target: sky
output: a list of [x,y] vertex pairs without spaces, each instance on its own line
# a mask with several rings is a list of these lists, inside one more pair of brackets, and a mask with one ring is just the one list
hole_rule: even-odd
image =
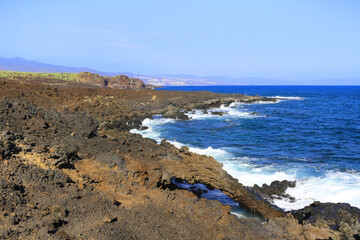
[[20,57],[41,62],[74,67],[88,67],[102,71],[119,72],[131,72],[141,74],[190,74],[204,76],[257,77],[263,78],[295,80],[332,79],[353,79],[353,84],[360,84],[360,1],[356,0],[341,1],[337,0],[285,0],[251,0],[247,1],[235,0],[163,0],[133,0],[129,1],[109,0],[63,0],[59,1],[15,0],[0,0],[0,57]]

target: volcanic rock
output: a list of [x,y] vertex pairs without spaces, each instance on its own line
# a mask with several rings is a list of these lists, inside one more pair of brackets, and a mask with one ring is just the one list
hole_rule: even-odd
[[273,181],[270,185],[264,184],[260,188],[256,183],[253,187],[249,188],[250,191],[260,195],[264,198],[269,200],[287,198],[291,200],[295,199],[289,195],[285,193],[288,187],[289,188],[293,188],[296,186],[296,182],[294,181],[282,180],[284,181]]
[[342,239],[359,239],[360,233],[360,209],[353,207],[346,203],[326,203],[314,202],[303,209],[299,210],[292,211],[291,213],[300,223],[305,224],[309,223],[310,224],[321,227],[321,226],[326,225],[331,229],[335,231],[340,231]]

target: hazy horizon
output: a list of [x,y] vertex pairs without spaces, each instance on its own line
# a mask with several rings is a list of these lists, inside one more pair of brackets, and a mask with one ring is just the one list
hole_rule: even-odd
[[210,1],[183,1],[179,2],[159,1],[133,1],[129,2],[107,1],[71,1],[51,2],[18,0],[0,3],[2,11],[0,18],[0,26],[5,34],[0,40],[0,56],[9,58],[18,57],[44,63],[73,67],[84,67],[109,72],[130,72],[138,74],[153,75],[186,74],[200,76],[227,76],[233,78],[259,78],[285,80],[291,84],[301,80],[305,85],[320,80],[328,84],[342,84],[342,79],[346,79],[347,84],[360,85],[360,24],[359,1],[303,1],[299,2],[279,1],[228,1],[224,2]]

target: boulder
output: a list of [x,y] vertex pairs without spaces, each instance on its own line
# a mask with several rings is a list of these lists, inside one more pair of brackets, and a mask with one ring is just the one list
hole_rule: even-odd
[[341,233],[342,239],[360,239],[360,209],[352,206],[346,203],[325,203],[315,202],[300,210],[296,210],[289,212],[302,224],[306,224],[310,223],[314,226],[322,226],[326,225],[333,230]]
[[269,200],[285,198],[289,198],[290,200],[294,200],[294,198],[285,193],[288,187],[289,188],[294,188],[296,185],[296,181],[292,181],[285,180],[281,181],[273,181],[270,185],[264,184],[260,188],[259,186],[255,184],[254,186],[249,188],[250,191],[255,193],[258,194],[264,198]]

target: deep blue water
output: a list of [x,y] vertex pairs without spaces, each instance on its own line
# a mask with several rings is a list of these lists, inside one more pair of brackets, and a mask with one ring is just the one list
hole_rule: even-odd
[[[208,86],[206,87],[166,87],[161,90],[171,90],[194,91],[204,90],[222,93],[241,93],[249,95],[289,97],[291,98],[281,98],[279,102],[271,104],[236,104],[219,109],[230,115],[216,116],[208,115],[198,112],[189,115],[194,119],[187,121],[166,121],[162,119],[156,119],[148,123],[150,130],[141,132],[145,136],[157,139],[164,138],[178,144],[185,144],[200,153],[214,156],[217,160],[224,163],[224,169],[245,185],[268,183],[275,180],[298,180],[297,188],[288,190],[297,200],[294,204],[284,200],[280,200],[274,203],[286,209],[301,207],[316,200],[335,202],[348,202],[360,208],[360,151],[360,86]],[[257,116],[248,114],[255,111]]]

